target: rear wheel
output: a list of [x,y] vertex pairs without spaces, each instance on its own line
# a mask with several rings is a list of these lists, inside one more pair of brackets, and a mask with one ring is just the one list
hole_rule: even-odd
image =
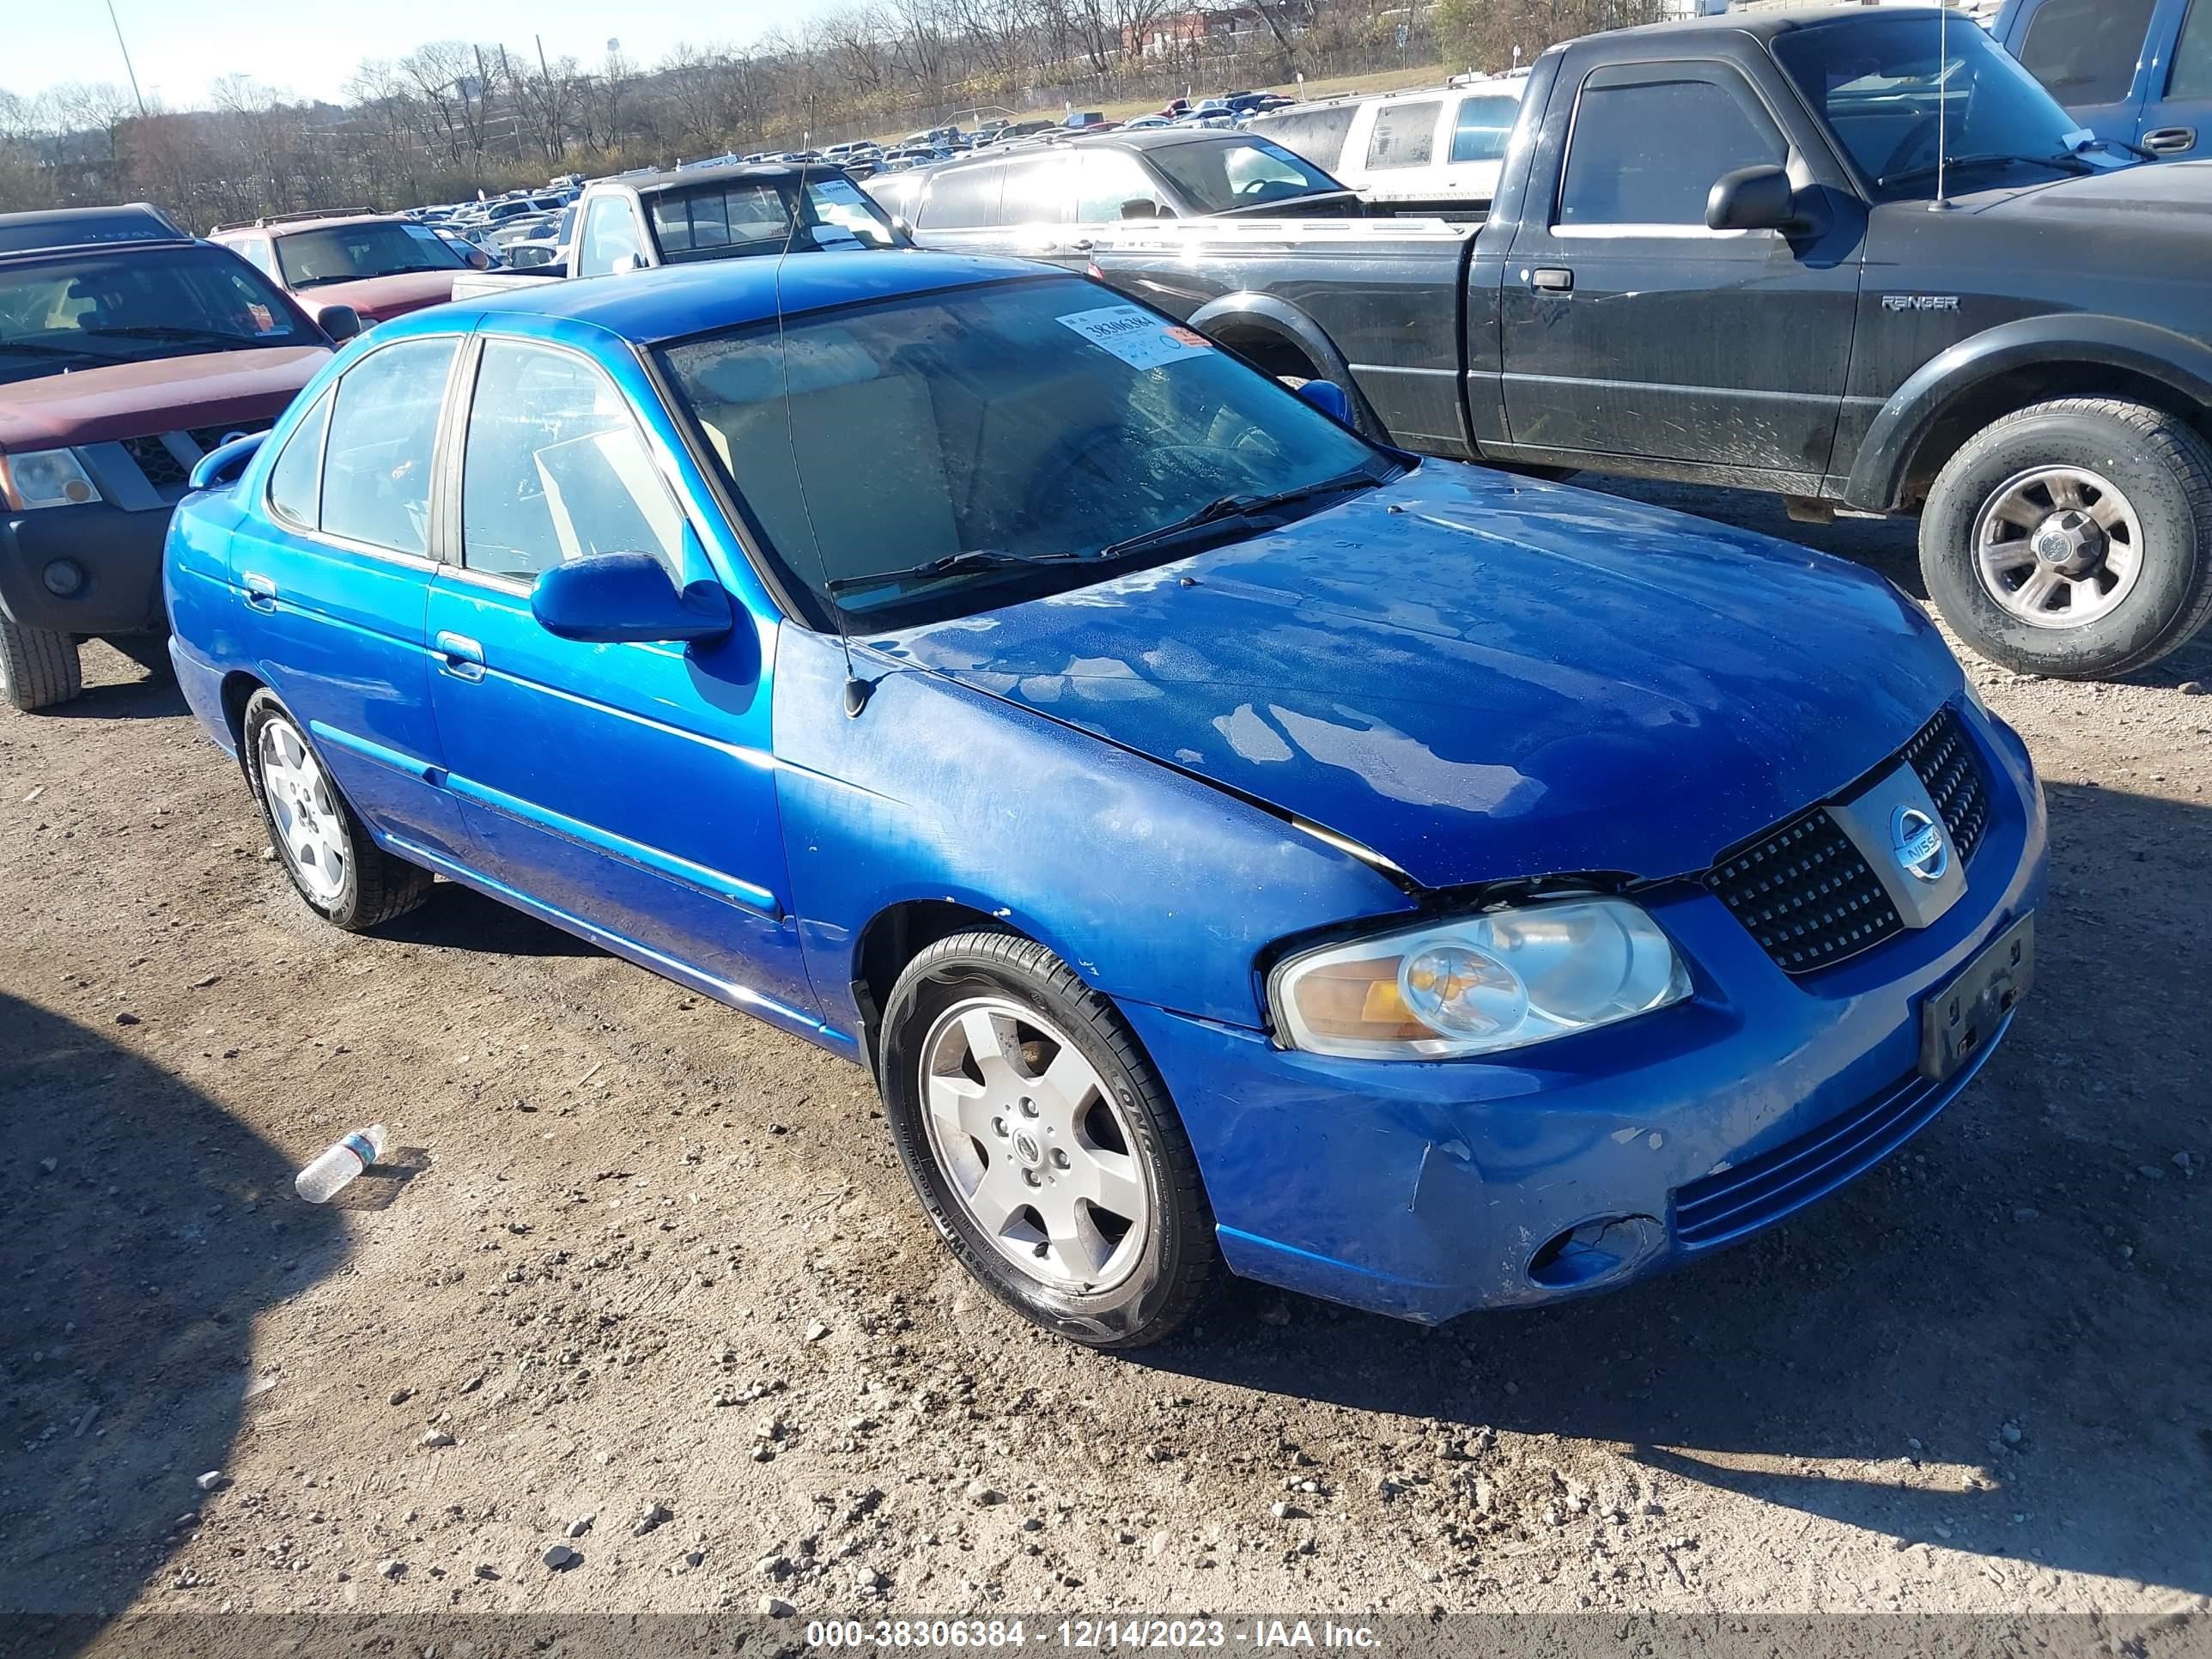
[[0,617],[0,699],[21,712],[33,712],[72,700],[81,693],[82,682],[79,648],[73,636],[52,630],[25,627]]
[[1183,1322],[1200,1297],[1215,1262],[1211,1220],[1189,1145],[1164,1087],[1112,1006],[1042,946],[1010,933],[977,931],[933,944],[907,968],[886,1002],[879,1081],[898,1151],[926,1210],[967,1271],[1024,1316],[1074,1340],[1099,1348],[1132,1348],[1162,1340]]
[[2181,420],[2149,407],[2116,400],[2077,398],[2040,404],[1996,422],[1965,444],[1939,474],[1923,509],[1920,531],[1921,566],[1931,595],[1946,618],[1973,650],[2014,671],[2072,678],[2120,674],[2150,663],[2190,639],[2212,614],[2212,446]]
[[276,855],[298,893],[320,916],[348,932],[366,930],[419,906],[434,885],[430,873],[382,851],[327,775],[304,733],[273,692],[264,689],[253,693],[242,720],[242,750],[246,772]]

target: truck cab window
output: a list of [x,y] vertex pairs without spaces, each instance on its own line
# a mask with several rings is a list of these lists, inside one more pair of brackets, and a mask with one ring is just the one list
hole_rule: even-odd
[[1787,142],[1747,88],[1738,85],[1733,71],[1716,67],[1669,70],[1668,79],[1613,84],[1585,83],[1575,112],[1556,221],[1560,228],[1632,224],[1702,226],[1711,186],[1725,173],[1744,167],[1785,162]]
[[2022,63],[2060,101],[2072,106],[2118,102],[2130,96],[2155,0],[2045,0],[2031,21],[2019,55]]

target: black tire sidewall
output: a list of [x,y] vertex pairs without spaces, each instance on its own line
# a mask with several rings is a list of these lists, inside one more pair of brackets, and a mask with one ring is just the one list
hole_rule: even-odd
[[308,752],[316,753],[305,731],[274,693],[265,689],[257,691],[248,702],[240,723],[241,761],[276,860],[300,897],[319,915],[340,927],[350,927],[360,906],[364,852],[374,850],[359,819],[342,795],[325,767],[322,775],[336,806],[347,842],[345,878],[337,901],[325,902],[306,887],[284,848],[270,808],[262,770],[259,745],[262,734],[271,723],[281,722],[290,728]]
[[[2207,580],[2204,526],[2188,476],[2148,441],[2148,431],[2111,415],[2086,410],[2055,409],[2032,412],[1972,440],[1943,470],[1923,508],[1920,533],[1922,573],[1938,610],[1972,650],[2016,672],[2071,678],[2120,672],[2141,665],[2180,641]],[[1973,542],[1974,526],[1985,503],[2008,480],[2042,465],[2077,465],[2109,479],[2129,500],[2144,528],[2144,557],[2134,589],[2113,612],[2090,623],[2063,629],[2037,628],[2011,615],[1986,591],[1978,574]]]
[[[925,953],[894,989],[884,1011],[878,1085],[898,1154],[932,1223],[969,1273],[1024,1316],[1074,1341],[1097,1347],[1136,1346],[1158,1339],[1179,1323],[1191,1252],[1210,1250],[1208,1218],[1183,1199],[1175,1162],[1191,1160],[1187,1143],[1162,1085],[1123,1060],[1098,1028],[1111,1009],[1086,988],[1079,997],[1067,995],[1047,976],[983,950]],[[1128,1278],[1097,1296],[1079,1296],[1042,1285],[1006,1261],[957,1199],[930,1144],[919,1081],[921,1043],[944,1010],[976,995],[1000,996],[1029,1005],[1076,1046],[1114,1094],[1133,1140],[1132,1152],[1147,1184],[1154,1216],[1152,1243]]]

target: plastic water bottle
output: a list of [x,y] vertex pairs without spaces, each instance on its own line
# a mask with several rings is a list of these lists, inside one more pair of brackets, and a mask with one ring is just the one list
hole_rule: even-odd
[[317,1205],[326,1201],[379,1159],[386,1143],[386,1126],[377,1124],[348,1135],[318,1157],[295,1176],[295,1189],[302,1199]]

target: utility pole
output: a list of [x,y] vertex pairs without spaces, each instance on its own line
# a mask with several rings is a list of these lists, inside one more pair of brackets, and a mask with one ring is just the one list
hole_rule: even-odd
[[147,113],[144,101],[114,8],[113,0],[107,0],[107,8],[118,46],[124,59],[139,115],[143,119]]

